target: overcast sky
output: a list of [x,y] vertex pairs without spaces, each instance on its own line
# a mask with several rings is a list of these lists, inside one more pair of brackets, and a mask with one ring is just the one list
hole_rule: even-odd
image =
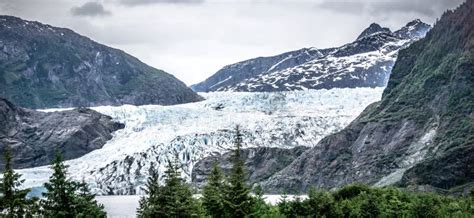
[[269,56],[288,51],[308,47],[324,48],[342,45],[355,39],[360,32],[371,23],[375,22],[394,30],[417,18],[431,24],[447,9],[455,7],[464,0],[303,0],[142,0],[0,0],[0,14],[17,16],[25,19],[38,21],[56,26],[69,28],[96,41],[125,51],[152,66],[169,72],[189,85],[202,81],[225,65],[259,56]]

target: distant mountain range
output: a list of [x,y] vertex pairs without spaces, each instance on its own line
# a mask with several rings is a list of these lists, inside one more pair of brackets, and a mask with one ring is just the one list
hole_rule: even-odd
[[390,73],[397,56],[398,51],[424,36],[431,27],[419,20],[415,20],[398,30],[393,32],[374,23],[362,32],[355,41],[337,48],[322,49],[306,48],[270,57],[259,57],[226,66],[204,81],[190,87],[194,90],[200,92],[219,91],[239,91],[250,92],[257,91],[262,92],[316,89],[367,87],[382,87],[386,86]]
[[105,46],[65,28],[59,28],[10,16],[0,16],[0,96],[8,99],[19,106],[31,108],[73,107],[84,106],[115,105],[132,104],[136,105],[151,104],[167,105],[199,101],[203,99],[173,76],[163,71],[151,67],[122,51]]

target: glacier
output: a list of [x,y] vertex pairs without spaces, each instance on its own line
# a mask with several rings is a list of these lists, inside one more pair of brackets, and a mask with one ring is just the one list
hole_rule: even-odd
[[[116,195],[141,194],[151,165],[156,166],[161,176],[166,169],[168,161],[178,155],[182,176],[189,182],[194,163],[210,155],[224,153],[233,148],[233,128],[239,124],[243,133],[244,148],[257,147],[272,147],[291,148],[297,146],[313,147],[324,137],[343,128],[359,115],[366,106],[381,99],[383,88],[337,88],[332,89],[274,92],[222,92],[200,93],[206,100],[199,102],[169,106],[150,105],[138,106],[133,105],[92,107],[91,109],[110,116],[115,120],[125,124],[125,128],[114,133],[113,138],[100,149],[95,150],[79,158],[66,161],[72,179],[87,181],[94,193],[101,195]],[[24,187],[41,187],[51,174],[49,166],[31,168],[18,170],[25,180]],[[42,111],[49,112],[69,109],[47,109]]]

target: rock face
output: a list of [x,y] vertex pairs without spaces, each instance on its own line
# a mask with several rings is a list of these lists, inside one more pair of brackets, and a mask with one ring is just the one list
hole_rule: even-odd
[[292,191],[297,192],[307,190],[310,185],[322,188],[332,188],[355,182],[360,182],[380,186],[395,184],[400,186],[415,185],[426,185],[438,188],[446,189],[473,182],[474,178],[474,24],[474,1],[469,0],[454,11],[447,11],[426,37],[401,51],[381,101],[370,106],[354,121],[342,131],[324,138],[313,148],[305,152],[287,167],[263,183],[264,189],[270,192]]
[[68,29],[54,27],[9,16],[0,16],[0,96],[7,98],[18,106],[31,108],[74,107],[88,106],[132,104],[136,105],[151,104],[167,105],[198,101],[202,99],[182,82],[166,72],[152,68],[122,51],[105,46],[95,42]]
[[[53,159],[55,155],[56,148],[60,149],[64,159],[71,159],[79,157],[93,150],[101,148],[107,140],[112,138],[111,133],[124,127],[124,125],[111,120],[111,118],[89,109],[76,109],[71,111],[53,112],[48,113],[27,109],[17,107],[7,100],[0,98],[0,140],[0,150],[2,155],[7,145],[11,148],[13,165],[16,168],[22,168],[38,166],[49,164]],[[0,158],[0,169],[3,169],[4,165],[3,158]]]
[[389,28],[384,28],[380,26],[380,25],[376,23],[372,23],[369,27],[364,30],[357,38],[357,40],[359,40],[365,37],[367,37],[374,34],[385,33],[390,34],[391,32]]
[[258,91],[264,92],[315,89],[347,88],[362,87],[385,87],[399,50],[419,39],[424,37],[430,26],[418,20],[414,20],[399,30],[392,32],[387,28],[383,28],[377,24],[372,24],[360,34],[356,41],[337,48],[321,49],[311,48],[294,51],[271,57],[261,57],[229,65],[225,67],[203,82],[192,86],[195,91],[207,92],[212,91],[243,91],[247,92]]
[[[254,184],[263,181],[282,169],[292,162],[297,157],[310,148],[301,146],[290,149],[264,147],[243,149],[241,154],[247,171],[248,180],[249,184]],[[207,181],[207,177],[211,171],[214,163],[218,164],[226,175],[230,174],[232,166],[231,159],[232,152],[211,156],[201,160],[194,165],[192,175],[192,184],[198,187],[203,187]]]

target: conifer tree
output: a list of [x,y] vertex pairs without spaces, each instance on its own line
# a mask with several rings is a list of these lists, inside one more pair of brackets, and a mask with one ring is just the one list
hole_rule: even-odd
[[172,162],[169,162],[168,168],[165,172],[165,182],[164,186],[160,186],[158,182],[158,173],[153,172],[147,182],[147,197],[141,199],[139,208],[136,214],[140,217],[195,217],[200,215],[200,211],[189,187],[180,176],[178,160],[177,155]]
[[291,214],[291,206],[289,201],[288,200],[288,196],[286,192],[284,192],[281,197],[281,199],[279,203],[277,204],[280,214],[287,216],[290,216]]
[[164,201],[163,196],[161,192],[161,187],[159,183],[159,176],[158,172],[152,163],[149,170],[150,175],[147,180],[145,191],[147,195],[141,198],[139,203],[139,207],[137,211],[137,217],[165,217],[167,212],[163,210],[163,206],[166,202]]
[[67,166],[63,164],[59,152],[57,152],[55,159],[51,168],[53,170],[53,174],[49,177],[49,182],[45,183],[44,186],[47,191],[43,194],[44,198],[42,201],[42,205],[44,212],[46,216],[59,217],[71,217],[75,215],[74,206],[75,199],[76,184],[72,181],[67,179],[66,174]]
[[170,160],[168,168],[165,172],[166,179],[165,181],[165,185],[162,190],[166,204],[164,205],[164,209],[170,217],[190,217],[197,214],[195,214],[197,210],[195,201],[192,196],[192,193],[189,187],[181,177],[179,170],[179,164],[177,154],[172,163]]
[[76,199],[76,204],[78,209],[78,213],[76,217],[106,217],[106,213],[104,209],[104,206],[98,203],[95,199],[95,195],[91,193],[87,185],[84,181],[78,184],[78,196]]
[[232,157],[232,165],[231,174],[229,178],[229,183],[226,187],[225,193],[224,204],[226,215],[230,217],[245,217],[252,214],[253,205],[252,204],[252,198],[250,195],[250,189],[246,183],[246,176],[244,168],[244,163],[241,158],[242,135],[239,126],[236,126],[235,131],[235,138],[234,142],[235,146]]
[[58,151],[52,166],[53,173],[48,182],[43,185],[47,190],[43,195],[44,198],[41,203],[42,204],[43,212],[46,217],[105,217],[106,215],[102,205],[99,205],[94,199],[95,196],[90,193],[85,183],[80,183],[67,178],[67,166],[62,161],[60,153]]
[[2,179],[0,181],[0,217],[22,217],[26,215],[32,215],[31,212],[26,211],[30,205],[35,203],[34,200],[29,200],[25,197],[31,189],[21,189],[20,186],[25,181],[20,179],[21,175],[17,173],[12,169],[11,162],[11,156],[10,149],[7,147],[4,152],[5,166]]
[[214,163],[212,171],[208,177],[208,181],[206,185],[203,189],[202,203],[205,210],[206,210],[206,214],[212,217],[224,217],[224,197],[223,192],[225,184],[223,174],[217,163]]
[[254,204],[253,212],[254,210],[253,217],[261,217],[264,215],[269,213],[270,212],[270,208],[269,207],[266,203],[263,196],[264,193],[262,187],[259,185],[258,184],[255,188],[255,194],[254,201],[253,206]]

